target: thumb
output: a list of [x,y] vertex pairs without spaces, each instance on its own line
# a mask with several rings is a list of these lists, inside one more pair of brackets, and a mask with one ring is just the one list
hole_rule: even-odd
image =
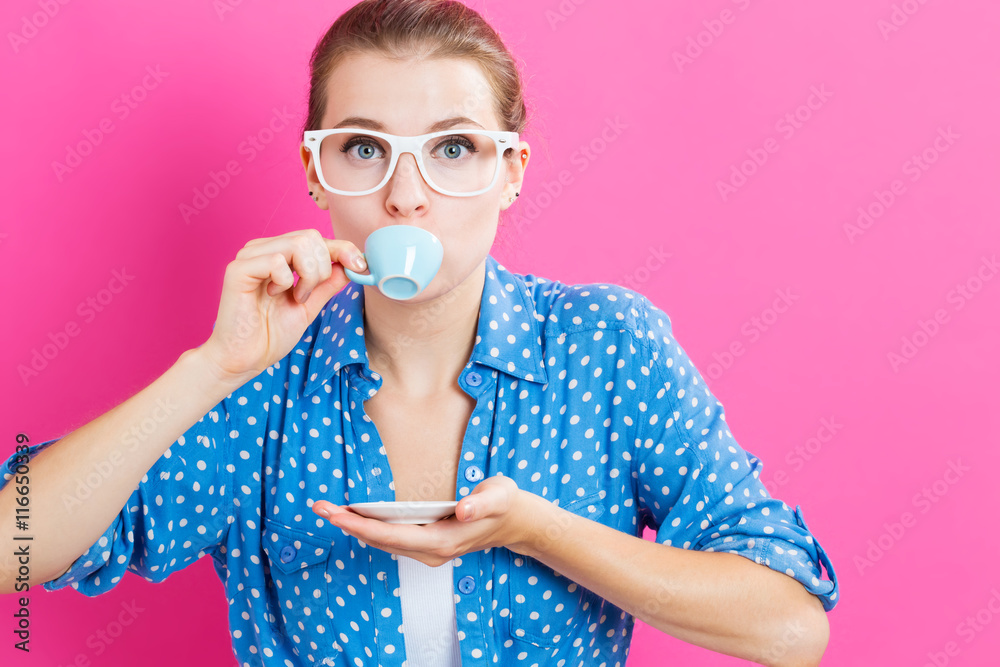
[[501,515],[510,510],[519,491],[517,484],[511,477],[499,475],[487,478],[478,484],[467,498],[462,499],[456,507],[455,516],[461,521],[469,521],[493,515]]
[[[456,517],[462,521],[469,521],[473,520],[478,516],[482,516],[483,509],[476,506],[476,502],[470,497],[462,500],[456,508]],[[482,504],[481,498],[478,504]]]
[[497,484],[488,479],[475,487],[468,497],[462,499],[456,507],[455,516],[462,521],[469,521],[488,516],[495,511],[496,506],[499,505],[497,496],[500,491]]
[[470,495],[462,500],[456,508],[456,517],[462,521],[470,521],[487,516],[492,512],[490,510],[493,504],[490,500],[489,493],[489,486],[479,485],[470,494]]
[[310,322],[312,322],[318,314],[331,298],[342,290],[350,281],[343,269],[341,265],[335,263],[332,267],[332,275],[324,281],[317,284],[309,296],[305,303]]

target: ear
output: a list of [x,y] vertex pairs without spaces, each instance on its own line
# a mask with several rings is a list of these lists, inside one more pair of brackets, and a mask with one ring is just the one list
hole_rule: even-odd
[[305,148],[304,141],[300,145],[300,156],[302,161],[306,176],[308,191],[312,193],[312,197],[319,209],[324,210],[328,209],[328,203],[326,198],[327,192],[322,186],[317,176],[313,159],[313,153]]
[[516,149],[513,159],[505,159],[505,185],[501,192],[501,210],[504,210],[515,203],[522,188],[525,172],[530,156],[530,147],[527,142],[521,141]]

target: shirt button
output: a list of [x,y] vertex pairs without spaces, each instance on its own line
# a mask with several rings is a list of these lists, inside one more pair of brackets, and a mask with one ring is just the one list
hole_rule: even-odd
[[476,586],[475,580],[470,576],[464,576],[459,580],[458,585],[460,591],[465,594],[470,594],[475,590]]
[[480,374],[476,372],[469,372],[466,377],[467,383],[472,386],[478,386],[482,383],[482,378]]
[[296,550],[292,545],[287,545],[281,549],[280,555],[280,559],[283,563],[287,563],[291,561],[295,558],[296,554]]
[[483,479],[484,475],[482,471],[479,467],[475,466],[471,466],[467,468],[465,473],[466,479],[471,482],[477,482]]

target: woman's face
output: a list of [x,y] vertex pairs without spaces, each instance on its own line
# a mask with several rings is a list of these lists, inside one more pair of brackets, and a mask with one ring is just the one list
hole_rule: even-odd
[[[429,186],[421,175],[413,154],[401,154],[391,179],[379,191],[363,196],[343,196],[326,191],[318,181],[311,152],[300,149],[310,190],[318,195],[318,207],[329,210],[335,239],[349,240],[363,251],[366,237],[377,228],[398,224],[414,225],[432,232],[441,240],[444,252],[441,268],[426,290],[410,302],[425,301],[444,294],[466,280],[487,256],[493,243],[500,211],[510,205],[507,200],[519,192],[530,149],[523,140],[510,159],[504,159],[496,184],[487,192],[473,197],[456,197],[441,194]],[[331,128],[349,118],[363,118],[381,123],[383,132],[406,136],[429,133],[432,125],[448,118],[467,117],[488,130],[502,130],[493,110],[493,96],[477,63],[459,59],[436,59],[395,61],[368,54],[355,54],[342,61],[329,78],[327,108],[320,129]],[[476,125],[465,122],[446,129],[476,129]]]

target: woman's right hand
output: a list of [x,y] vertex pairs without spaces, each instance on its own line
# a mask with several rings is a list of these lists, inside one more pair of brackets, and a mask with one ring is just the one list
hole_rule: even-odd
[[[211,337],[200,347],[218,378],[227,381],[248,381],[288,354],[327,302],[349,282],[343,268],[344,264],[356,271],[364,271],[365,267],[355,262],[363,256],[357,246],[347,241],[326,239],[316,228],[289,232],[280,236],[255,239],[248,242],[226,269],[218,314]],[[300,277],[293,286],[293,271]]]

